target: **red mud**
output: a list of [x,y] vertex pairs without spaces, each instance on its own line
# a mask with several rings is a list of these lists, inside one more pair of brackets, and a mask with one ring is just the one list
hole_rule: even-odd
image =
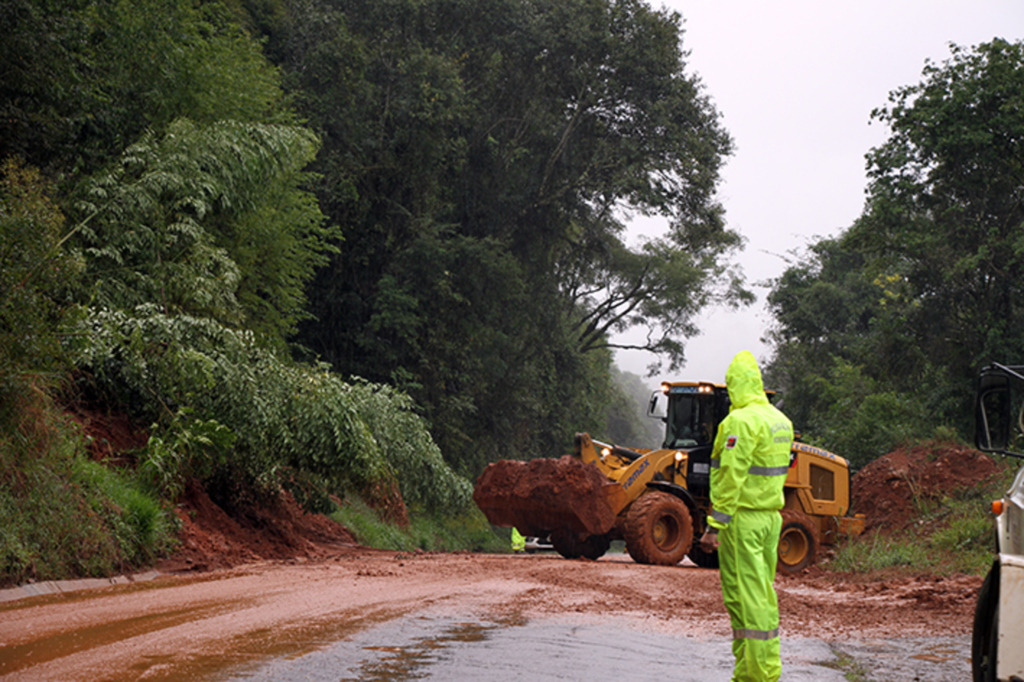
[[166,572],[199,571],[228,568],[265,560],[313,559],[336,555],[341,550],[356,548],[358,544],[348,530],[323,515],[304,513],[288,491],[283,491],[273,508],[248,510],[233,518],[216,505],[194,479],[189,484],[175,511],[182,524],[179,534],[180,546],[171,556],[158,563],[157,569]]
[[856,473],[851,482],[853,512],[866,515],[865,530],[901,530],[913,524],[918,513],[916,506],[920,501],[939,501],[964,489],[977,486],[1000,471],[999,465],[987,455],[971,448],[952,443],[927,443],[909,448],[901,448],[875,460]]
[[474,501],[493,525],[515,527],[526,536],[545,536],[553,529],[567,527],[580,533],[601,534],[608,532],[615,523],[615,514],[605,501],[603,490],[613,484],[593,464],[585,464],[572,456],[566,455],[558,459],[545,458],[528,461],[502,460],[488,465],[477,480],[473,497]]

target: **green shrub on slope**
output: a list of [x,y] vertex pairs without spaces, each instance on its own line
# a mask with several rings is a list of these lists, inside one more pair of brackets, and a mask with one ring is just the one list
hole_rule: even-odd
[[454,474],[445,463],[408,397],[391,389],[363,382],[348,384],[322,366],[307,367],[283,360],[259,344],[253,333],[233,330],[209,319],[165,315],[152,306],[140,306],[133,313],[94,311],[74,338],[75,359],[88,388],[102,392],[111,404],[131,405],[140,415],[168,427],[182,408],[188,408],[197,420],[214,420],[234,433],[234,445],[212,475],[243,476],[246,489],[267,493],[290,478],[318,478],[332,492],[351,487],[364,492],[383,482],[396,481],[405,500],[431,510],[461,511],[470,501],[470,483]]

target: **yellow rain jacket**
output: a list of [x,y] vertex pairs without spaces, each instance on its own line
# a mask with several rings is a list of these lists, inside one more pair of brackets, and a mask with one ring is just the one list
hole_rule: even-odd
[[755,358],[749,351],[742,351],[732,361],[725,377],[731,403],[730,413],[719,427],[712,454],[711,493],[712,511],[708,518],[708,524],[719,531],[719,561],[723,598],[733,628],[733,650],[736,662],[732,681],[737,682],[776,682],[781,674],[777,596],[773,587],[781,522],[779,511],[784,505],[784,484],[788,471],[793,430],[790,420],[768,402]]

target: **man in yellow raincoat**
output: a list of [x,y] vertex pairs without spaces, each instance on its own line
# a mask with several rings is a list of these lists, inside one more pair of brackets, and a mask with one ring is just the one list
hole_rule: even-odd
[[748,350],[735,355],[725,376],[731,404],[730,413],[720,425],[712,452],[711,493],[712,510],[708,518],[709,528],[700,540],[704,551],[718,550],[723,598],[733,629],[733,651],[736,662],[732,682],[775,682],[780,678],[779,615],[774,583],[781,522],[779,511],[784,505],[784,484],[788,470],[793,430],[790,419],[768,402],[755,358]]

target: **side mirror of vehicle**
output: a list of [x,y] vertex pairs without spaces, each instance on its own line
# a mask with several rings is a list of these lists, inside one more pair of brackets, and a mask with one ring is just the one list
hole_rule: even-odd
[[664,422],[668,418],[663,413],[662,415],[658,405],[665,394],[660,390],[656,390],[652,392],[649,402],[647,412],[647,417],[659,419]]
[[975,445],[979,450],[991,452],[1001,452],[1006,450],[1009,445],[1012,426],[1010,379],[1006,374],[995,370],[982,372],[979,381],[975,410]]

